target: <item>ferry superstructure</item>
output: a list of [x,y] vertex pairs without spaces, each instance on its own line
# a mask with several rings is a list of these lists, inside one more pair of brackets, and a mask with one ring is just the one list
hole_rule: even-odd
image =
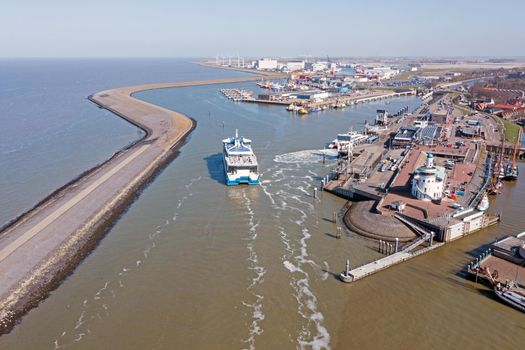
[[329,146],[329,148],[337,149],[340,156],[341,155],[346,155],[351,152],[353,147],[362,143],[367,142],[368,136],[362,133],[357,132],[353,131],[348,132],[343,134],[338,134],[336,138],[332,142]]
[[226,184],[229,186],[241,184],[259,184],[259,180],[258,165],[256,157],[253,152],[251,145],[251,140],[238,135],[238,131],[236,129],[235,136],[222,140],[223,146],[223,151],[224,167],[226,178]]

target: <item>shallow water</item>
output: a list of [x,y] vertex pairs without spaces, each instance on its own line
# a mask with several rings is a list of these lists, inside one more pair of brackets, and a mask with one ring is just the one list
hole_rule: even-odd
[[[301,118],[279,107],[234,103],[225,99],[218,91],[221,86],[204,86],[138,93],[139,98],[182,112],[196,119],[198,124],[181,153],[143,193],[95,250],[57,290],[37,308],[31,311],[9,335],[0,337],[0,347],[11,349],[47,348],[102,349],[320,349],[495,348],[518,349],[525,340],[525,316],[501,304],[482,288],[464,279],[461,271],[479,246],[490,242],[497,236],[524,231],[525,225],[520,218],[525,208],[521,199],[525,192],[523,180],[507,187],[492,208],[504,212],[503,223],[351,285],[342,284],[335,277],[348,257],[354,267],[379,256],[374,243],[355,236],[334,239],[335,226],[331,219],[345,202],[325,192],[316,201],[312,197],[313,190],[333,162],[330,156],[324,165],[319,150],[337,134],[350,128],[360,129],[367,118],[373,118],[376,109],[384,107],[394,112],[407,104],[416,107],[418,100],[412,97],[364,105],[344,110],[326,111]],[[262,172],[262,184],[257,186],[224,187],[220,140],[234,133],[236,127],[242,135],[252,139]],[[235,85],[253,89],[253,83]]]

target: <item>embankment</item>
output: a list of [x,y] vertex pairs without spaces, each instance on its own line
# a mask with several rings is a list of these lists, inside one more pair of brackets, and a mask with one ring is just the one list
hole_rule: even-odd
[[8,332],[20,317],[46,297],[50,291],[57,287],[92,250],[104,235],[140,193],[170,161],[174,159],[188,136],[196,125],[195,121],[179,113],[152,104],[133,97],[135,93],[148,90],[250,81],[261,78],[254,76],[240,78],[190,82],[147,84],[103,91],[88,97],[91,101],[144,130],[146,135],[135,144],[118,152],[104,163],[90,170],[53,193],[0,231],[0,334]]

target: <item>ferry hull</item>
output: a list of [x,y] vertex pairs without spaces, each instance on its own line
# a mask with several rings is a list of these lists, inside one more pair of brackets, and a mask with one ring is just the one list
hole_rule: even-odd
[[235,179],[226,178],[226,185],[231,186],[235,186],[241,184],[256,185],[260,183],[260,182],[259,178],[253,179],[248,176],[249,177],[246,177],[242,176],[244,177],[233,178]]

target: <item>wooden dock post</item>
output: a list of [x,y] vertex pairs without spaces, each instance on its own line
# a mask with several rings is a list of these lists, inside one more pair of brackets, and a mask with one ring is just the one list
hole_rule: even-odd
[[399,239],[397,236],[395,239],[395,253],[399,252],[398,251],[399,245]]
[[336,223],[337,223],[337,212],[334,212],[333,215],[333,222]]

